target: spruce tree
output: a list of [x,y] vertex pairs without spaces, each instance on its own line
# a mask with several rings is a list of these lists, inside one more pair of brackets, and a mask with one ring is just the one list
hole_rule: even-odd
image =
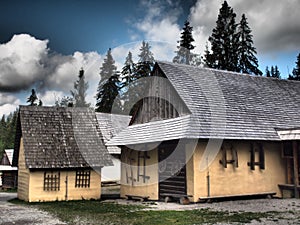
[[74,106],[73,99],[73,98],[68,96],[64,96],[60,99],[57,99],[55,102],[55,106],[60,107],[72,107]]
[[140,53],[138,56],[139,58],[136,69],[136,79],[138,79],[142,77],[145,77],[150,76],[152,68],[153,68],[154,64],[154,58],[153,54],[150,49],[151,49],[151,47],[148,42],[143,41],[140,49]]
[[265,72],[266,73],[265,76],[267,77],[271,77],[271,73],[268,66],[267,65]]
[[180,41],[178,41],[179,45],[178,47],[177,45],[178,50],[176,51],[176,55],[173,59],[173,62],[176,63],[191,65],[197,63],[196,58],[197,56],[190,51],[196,47],[192,44],[194,41],[194,39],[192,35],[193,28],[187,20],[184,25],[183,30],[181,34]]
[[84,71],[82,67],[79,72],[78,79],[78,80],[74,82],[74,90],[70,92],[74,100],[74,106],[77,107],[89,107],[90,105],[90,104],[86,102],[85,98],[86,96],[86,92],[88,88],[88,82],[85,82],[85,81]]
[[131,108],[130,103],[135,100],[133,100],[135,95],[136,95],[136,91],[134,87],[138,83],[134,83],[138,78],[136,71],[136,65],[133,61],[132,56],[132,54],[129,50],[127,57],[126,57],[124,65],[122,69],[122,87],[121,91],[123,103],[123,111],[127,113],[130,112]]
[[136,79],[135,74],[136,66],[134,62],[133,61],[132,57],[132,53],[129,51],[127,56],[125,60],[124,66],[123,66],[121,74],[122,74],[122,86],[127,86],[131,83]]
[[280,74],[281,74],[279,70],[277,65],[273,66],[271,66],[270,75],[270,77],[276,78],[280,79]]
[[262,73],[258,68],[258,61],[255,55],[256,54],[257,54],[255,47],[253,45],[252,35],[251,32],[252,32],[248,24],[245,14],[244,13],[238,27],[237,37],[238,39],[238,56],[239,60],[238,65],[238,72],[245,73],[249,74],[262,75]]
[[[113,106],[117,105],[118,109],[121,107],[120,102],[114,102],[117,101],[116,97],[118,96],[120,87],[120,83],[119,79],[120,75],[115,64],[115,62],[111,54],[111,49],[109,49],[103,63],[101,68],[100,69],[100,75],[101,77],[98,86],[96,97],[96,111],[99,112],[111,113],[112,111]],[[114,110],[116,109],[115,107]]]
[[231,71],[239,71],[238,64],[238,38],[236,32],[237,25],[235,22],[236,15],[225,0],[219,11],[218,18],[216,22],[216,27],[213,29],[212,34],[208,39],[211,44],[212,53],[208,55],[211,59],[204,59],[210,62],[207,66],[212,66],[213,68]]
[[297,61],[294,63],[296,63],[296,67],[293,69],[292,73],[293,75],[291,76],[290,74],[288,78],[290,80],[295,80],[300,81],[300,52],[297,57]]
[[9,114],[8,116],[2,115],[2,117],[0,121],[0,158],[2,158],[3,153],[5,149],[10,149],[14,147],[15,135],[16,131],[17,119],[18,114],[18,110],[17,108],[14,112]]
[[33,89],[31,90],[31,94],[27,99],[27,104],[28,102],[30,106],[35,106],[38,104],[36,103],[38,100],[38,98],[36,94],[35,89]]
[[215,60],[212,53],[210,51],[208,47],[208,43],[206,43],[204,54],[203,63],[204,61],[204,66],[211,68],[216,68],[215,64]]

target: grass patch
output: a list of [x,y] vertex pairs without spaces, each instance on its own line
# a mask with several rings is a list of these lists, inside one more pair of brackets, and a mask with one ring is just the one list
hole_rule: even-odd
[[6,189],[1,189],[0,192],[13,193],[17,193],[17,188],[10,188]]
[[162,224],[167,225],[179,225],[201,224],[230,223],[247,223],[253,220],[259,221],[263,218],[272,218],[277,212],[262,213],[240,212],[221,212],[211,211],[207,209],[180,211],[174,211],[170,210],[166,211],[149,211],[143,210],[147,205],[143,206],[131,205],[125,205],[100,201],[80,201],[58,202],[32,203],[27,203],[17,200],[12,200],[11,203],[30,205],[51,213],[70,225],[77,224],[101,224],[110,225],[114,224],[131,225],[158,225]]

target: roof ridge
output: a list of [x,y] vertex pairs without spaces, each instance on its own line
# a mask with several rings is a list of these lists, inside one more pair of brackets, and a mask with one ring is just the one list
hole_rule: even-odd
[[194,69],[199,69],[206,70],[214,72],[222,72],[226,74],[236,75],[241,76],[245,76],[257,79],[268,79],[276,81],[285,82],[295,82],[300,84],[300,82],[295,80],[281,79],[273,77],[260,76],[255,74],[251,74],[235,72],[236,71],[230,71],[219,69],[212,68],[200,66],[196,66],[184,64],[175,63],[167,61],[156,61],[158,64],[163,63],[168,64],[174,66],[184,67],[188,67]]

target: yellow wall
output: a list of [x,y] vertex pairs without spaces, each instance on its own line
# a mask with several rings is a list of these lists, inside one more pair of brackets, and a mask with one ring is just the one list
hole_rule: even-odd
[[26,166],[25,161],[23,142],[23,139],[21,139],[20,145],[18,173],[18,198],[22,200],[32,202],[43,201],[47,201],[66,200],[66,177],[68,177],[68,187],[67,200],[95,199],[99,199],[101,195],[101,177],[100,172],[96,172],[91,169],[90,180],[90,188],[75,188],[76,171],[60,171],[60,191],[44,191],[44,171],[29,171]]
[[[232,164],[228,164],[226,169],[219,161],[222,159],[222,151],[219,152],[207,170],[200,171],[200,162],[207,143],[203,141],[199,141],[195,151],[193,152],[192,146],[186,146],[186,153],[188,161],[186,166],[187,186],[187,194],[194,196],[189,199],[195,203],[202,197],[207,197],[208,192],[207,181],[207,173],[209,170],[210,180],[210,197],[231,196],[261,194],[275,192],[278,197],[282,197],[277,184],[285,183],[286,179],[286,168],[285,161],[281,157],[281,144],[276,142],[260,142],[263,144],[265,159],[265,170],[260,169],[259,166],[255,166],[255,170],[251,170],[247,164],[250,160],[250,151],[251,141],[226,141],[225,144],[232,146],[237,150],[238,160],[238,166],[236,169]],[[123,150],[122,153],[121,178],[121,198],[127,195],[148,196],[153,200],[158,200],[158,183],[157,150],[149,151],[150,158],[147,163],[146,175],[150,175],[151,178],[145,183],[137,181],[137,151]],[[131,170],[133,175],[134,181],[130,179],[126,180],[126,174],[131,177]],[[131,167],[126,159],[129,158],[133,159]],[[227,159],[230,159],[230,153],[227,153]],[[152,163],[152,167],[148,166]]]
[[[148,151],[147,153],[150,157],[150,159],[146,160],[146,175],[151,177],[146,180],[145,184],[142,177],[140,177],[138,182],[137,176],[138,164],[138,155],[137,151],[126,150],[122,149],[121,166],[121,197],[125,198],[127,194],[128,195],[145,196],[149,196],[149,199],[154,200],[158,200],[158,169],[157,160],[158,162],[157,154],[157,150]],[[140,167],[140,173],[143,173],[143,166]],[[130,177],[132,176],[133,179],[126,179],[127,176]],[[141,164],[142,165],[143,161],[141,159]],[[130,159],[132,159],[130,163]]]
[[[101,195],[101,179],[100,174],[92,170],[90,176],[90,188],[75,188],[76,171],[60,171],[60,191],[43,191],[44,179],[44,171],[32,171],[30,174],[30,184],[29,197],[30,195],[29,202],[46,201],[65,200],[95,199],[99,199]],[[68,178],[68,186],[66,186],[66,178]],[[66,188],[67,190],[67,199],[66,198]]]
[[255,194],[270,192],[276,192],[277,196],[280,196],[280,192],[278,186],[281,183],[285,183],[286,177],[286,172],[284,160],[281,157],[281,147],[280,143],[270,142],[263,142],[263,146],[265,155],[265,169],[263,170],[259,169],[259,166],[255,166],[255,170],[251,170],[247,163],[250,159],[250,142],[244,141],[233,141],[235,142],[230,142],[237,151],[238,155],[238,166],[236,169],[232,164],[228,164],[226,169],[219,162],[222,158],[222,152],[220,151],[213,162],[206,171],[200,171],[199,163],[206,146],[206,142],[199,142],[193,158],[194,168],[194,195],[193,200],[197,201],[202,197],[207,197],[208,192],[207,189],[207,173],[209,169],[210,176],[210,196],[225,196]]

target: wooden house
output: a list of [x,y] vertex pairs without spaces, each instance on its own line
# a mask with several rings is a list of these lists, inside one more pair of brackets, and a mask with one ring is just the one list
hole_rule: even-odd
[[11,149],[5,149],[3,156],[0,162],[0,187],[1,185],[2,189],[6,189],[15,188],[17,185],[17,167],[13,167],[12,165],[13,151],[15,150]]
[[20,106],[17,127],[15,147],[13,161],[13,165],[18,166],[18,198],[29,202],[44,201],[66,200],[87,199],[99,199],[101,195],[101,168],[105,166],[112,166],[111,158],[102,140],[103,140],[94,111],[87,108],[72,108]]
[[177,198],[183,197],[191,201],[196,202],[212,198],[259,195],[292,196],[299,197],[300,123],[300,82],[274,79],[258,76],[254,76],[166,62],[158,62],[154,67],[152,75],[148,80],[148,94],[139,103],[139,107],[132,118],[129,126],[110,141],[107,145],[117,145],[122,148],[121,159],[121,197],[140,196],[154,200],[172,197]]
[[[106,144],[111,138],[115,136],[122,130],[126,128],[129,124],[131,117],[127,115],[100,113],[96,112],[96,115],[103,139],[104,144],[107,145]],[[117,146],[106,146],[109,153],[112,156],[113,166],[103,168],[101,171],[101,179],[102,183],[105,182],[115,182],[119,183],[120,181],[120,161],[121,149]]]

